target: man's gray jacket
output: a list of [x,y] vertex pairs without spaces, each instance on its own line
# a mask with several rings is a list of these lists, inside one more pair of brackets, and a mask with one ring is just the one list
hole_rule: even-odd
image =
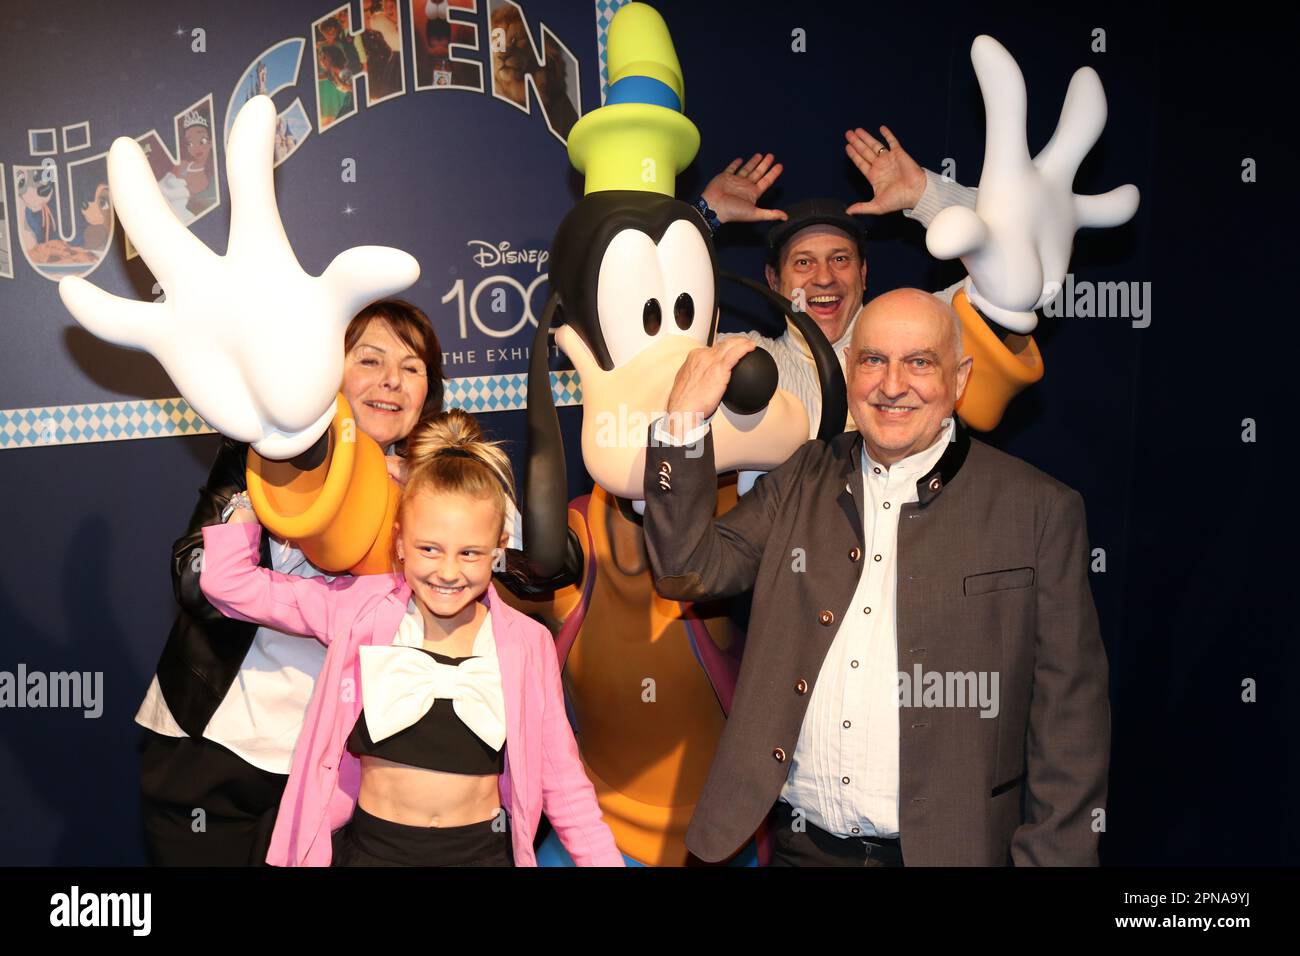
[[[1110,729],[1107,662],[1088,580],[1089,553],[1083,500],[1078,493],[1028,464],[974,439],[958,421],[954,438],[933,470],[918,481],[919,502],[902,506],[898,524],[896,615],[898,670],[910,678],[915,672],[963,675],[998,672],[997,717],[981,717],[978,706],[923,706],[920,693],[900,715],[899,835],[906,865],[1095,865],[1106,800]],[[754,590],[750,626],[732,708],[685,840],[689,849],[707,862],[725,859],[739,849],[763,822],[785,783],[808,703],[828,650],[852,600],[864,562],[862,437],[849,431],[827,442],[810,440],[780,467],[762,477],[729,513],[714,521],[716,482],[711,434],[695,446],[647,448],[645,538],[658,591],[669,599],[702,600]]]

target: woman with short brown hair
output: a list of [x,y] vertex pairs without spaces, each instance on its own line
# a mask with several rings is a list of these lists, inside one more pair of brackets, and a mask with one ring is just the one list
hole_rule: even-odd
[[[246,489],[247,444],[224,439],[185,532],[173,547],[172,576],[179,612],[136,720],[145,730],[140,747],[143,830],[153,862],[160,865],[258,865],[264,862],[279,802],[288,777],[293,750],[326,649],[315,642],[220,615],[201,592],[202,527],[226,521],[231,498]],[[345,334],[345,363],[341,388],[361,432],[374,439],[387,456],[389,474],[404,481],[406,439],[416,427],[442,411],[443,391],[441,347],[425,312],[406,301],[391,299],[373,303],[353,318]],[[303,577],[326,576],[288,542],[264,538],[259,565]]]

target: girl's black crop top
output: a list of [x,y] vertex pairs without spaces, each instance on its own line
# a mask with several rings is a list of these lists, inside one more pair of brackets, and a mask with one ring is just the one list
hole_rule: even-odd
[[[476,775],[501,774],[504,770],[505,749],[494,750],[461,721],[454,711],[454,701],[438,697],[424,715],[414,724],[377,743],[372,740],[363,710],[347,740],[347,750],[355,756],[372,756],[415,767],[443,772]],[[411,648],[431,656],[440,663],[456,666],[468,658],[447,657],[422,648]]]

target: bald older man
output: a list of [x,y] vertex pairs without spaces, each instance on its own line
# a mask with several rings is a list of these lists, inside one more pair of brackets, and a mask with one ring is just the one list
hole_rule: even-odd
[[779,865],[1095,865],[1106,796],[1109,743],[1107,664],[1087,575],[1088,542],[1081,495],[1029,465],[970,437],[953,412],[972,370],[952,308],[928,293],[906,288],[879,297],[864,309],[850,342],[847,366],[849,404],[856,431],[806,444],[719,519],[713,520],[716,484],[708,419],[716,410],[736,362],[756,344],[732,338],[692,353],[676,378],[664,417],[653,425],[646,467],[645,539],[657,588],[667,598],[700,601],[754,590],[751,622],[732,708],[685,843],[707,862],[731,857],[767,819]]

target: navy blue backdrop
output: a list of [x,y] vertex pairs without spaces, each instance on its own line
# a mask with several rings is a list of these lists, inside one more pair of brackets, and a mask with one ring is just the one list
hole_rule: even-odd
[[[1130,225],[1078,237],[1072,269],[1079,280],[1151,283],[1151,324],[1140,329],[1124,318],[1045,318],[1038,335],[1048,372],[988,439],[1082,491],[1093,548],[1105,548],[1106,570],[1091,577],[1111,666],[1113,730],[1108,828],[1101,845],[1104,863],[1270,863],[1300,860],[1295,820],[1294,626],[1284,628],[1281,607],[1291,569],[1281,417],[1287,288],[1294,147],[1277,117],[1294,94],[1288,41],[1296,24],[1209,24],[1172,9],[1096,1],[1070,12],[1033,4],[661,3],[687,78],[686,110],[702,132],[701,154],[677,185],[691,197],[734,156],[770,149],[787,167],[767,205],[823,194],[854,201],[870,194],[842,151],[845,128],[888,124],[915,158],[934,169],[950,158],[960,182],[977,184],[983,151],[983,110],[968,54],[972,38],[989,32],[1015,55],[1028,81],[1030,148],[1050,137],[1071,72],[1084,64],[1099,70],[1111,106],[1106,130],[1075,181],[1079,193],[1137,183],[1143,203]],[[103,715],[91,720],[74,710],[0,708],[0,864],[140,864],[135,714],[174,614],[166,559],[217,447],[214,435],[106,441],[21,440],[11,422],[0,450],[0,508],[7,545],[0,554],[0,670],[103,672]],[[43,165],[41,129],[54,129],[65,239],[87,179],[65,163],[105,151],[114,137],[156,131],[175,150],[177,116],[211,93],[217,152],[232,90],[261,53],[286,38],[308,38],[330,3],[132,3],[127,11],[72,2],[9,3],[6,95],[0,98],[0,143],[13,278],[0,278],[0,412],[72,406],[174,398],[176,391],[153,359],[100,343],[74,325],[49,280],[20,254],[15,170]],[[408,295],[432,316],[455,378],[520,373],[533,328],[511,280],[545,298],[544,264],[478,262],[483,243],[540,251],[582,186],[534,100],[528,113],[492,96],[486,53],[478,53],[488,92],[415,90],[412,63],[404,64],[407,92],[307,136],[276,172],[281,215],[304,269],[315,274],[343,247],[370,242],[404,247],[422,261],[422,280]],[[938,288],[958,278],[961,267],[929,259],[918,224],[898,216],[872,224],[868,295],[905,285]],[[600,104],[596,4],[582,0],[519,0],[539,49],[542,22],[576,57],[583,112]],[[486,278],[514,296],[497,332],[523,320],[518,333],[500,337],[460,322],[459,303]],[[153,281],[141,261],[124,259],[120,231],[92,280],[119,294],[151,298]],[[762,231],[729,225],[718,237],[723,267],[759,276]],[[781,331],[774,317],[742,293],[723,290],[723,327]],[[516,409],[482,414],[522,463],[523,414]],[[298,96],[317,125],[311,44],[294,88],[275,94],[282,110]],[[569,449],[571,493],[586,491],[577,444],[579,408],[560,409]],[[224,249],[229,210],[224,199],[193,225],[214,250]],[[486,43],[487,13],[454,13]],[[1258,703],[1242,702],[1242,681],[1258,682]],[[89,147],[78,151],[74,129],[89,120]],[[1242,182],[1243,159],[1255,160],[1259,181]],[[792,30],[805,30],[807,52],[791,51]],[[1241,440],[1246,418],[1257,422],[1258,441]],[[356,182],[339,175],[345,159],[356,159]],[[203,27],[206,52],[194,52],[193,28]],[[1105,29],[1106,52],[1093,52],[1095,29]]]

